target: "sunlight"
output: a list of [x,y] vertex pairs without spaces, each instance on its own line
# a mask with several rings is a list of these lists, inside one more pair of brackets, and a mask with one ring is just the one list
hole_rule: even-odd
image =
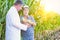
[[47,11],[53,11],[59,13],[60,13],[60,0],[41,0],[41,5],[44,5],[44,9]]

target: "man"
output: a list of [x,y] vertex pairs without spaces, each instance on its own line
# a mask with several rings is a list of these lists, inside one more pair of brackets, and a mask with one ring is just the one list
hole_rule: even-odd
[[4,39],[9,40],[21,40],[20,35],[21,32],[19,31],[22,30],[26,31],[27,30],[27,26],[20,23],[20,19],[18,13],[19,10],[21,10],[23,5],[21,4],[24,4],[20,1],[16,1],[14,5],[10,8],[6,16],[6,38]]
[[36,25],[35,21],[33,17],[28,15],[29,11],[29,7],[26,5],[25,7],[24,5],[23,12],[23,16],[20,17],[22,23],[26,25],[29,25],[29,29],[28,27],[27,31],[23,31],[22,29],[22,34],[21,32],[22,36],[22,39],[25,40],[34,40],[34,26]]

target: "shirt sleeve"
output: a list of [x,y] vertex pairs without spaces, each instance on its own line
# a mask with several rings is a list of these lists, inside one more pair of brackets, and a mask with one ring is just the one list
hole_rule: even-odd
[[21,30],[27,31],[25,30],[27,30],[27,26],[23,24],[21,24],[20,19],[18,13],[14,12],[13,11],[10,15],[11,24],[15,27]]
[[31,15],[31,18],[32,22],[36,23],[33,17]]

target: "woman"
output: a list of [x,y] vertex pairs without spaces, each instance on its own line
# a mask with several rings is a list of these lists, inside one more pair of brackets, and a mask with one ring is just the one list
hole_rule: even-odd
[[22,29],[22,36],[23,40],[34,40],[34,26],[36,25],[35,21],[33,17],[28,15],[29,11],[29,7],[28,6],[24,6],[23,11],[23,16],[20,17],[22,23],[26,25],[29,25],[29,29],[28,27],[27,31],[23,31]]

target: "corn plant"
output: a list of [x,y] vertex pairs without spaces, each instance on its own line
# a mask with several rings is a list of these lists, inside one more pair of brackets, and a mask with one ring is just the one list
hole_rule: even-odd
[[5,36],[5,20],[6,14],[10,7],[13,5],[14,1],[15,0],[0,0],[0,40],[4,40]]
[[[41,6],[40,5],[40,1],[42,0],[35,1],[37,0],[20,0],[23,1],[24,4],[29,6],[29,10],[30,10],[29,14],[33,16],[37,24],[35,28],[35,33],[34,37],[35,35],[35,40],[52,40],[52,37],[54,36],[55,32],[54,34],[55,31],[53,30],[57,30],[58,31],[57,27],[58,29],[60,26],[60,15],[59,15],[54,12],[48,12],[47,15],[43,7]],[[0,0],[0,40],[5,40],[5,20],[6,14],[7,12],[14,3],[16,0]],[[22,12],[21,10],[20,14]],[[54,35],[52,36],[50,35]],[[53,40],[55,40],[54,38]],[[52,31],[53,31],[53,32],[52,33]]]

